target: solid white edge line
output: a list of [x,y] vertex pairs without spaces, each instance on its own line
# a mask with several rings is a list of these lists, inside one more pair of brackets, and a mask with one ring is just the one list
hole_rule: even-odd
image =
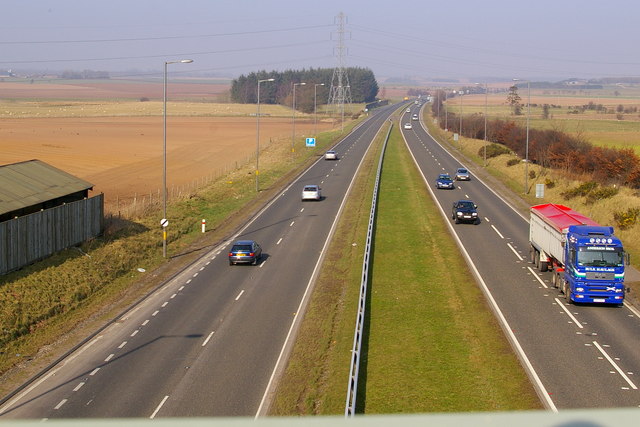
[[504,237],[494,225],[492,224],[491,226],[494,230],[500,237],[502,239],[504,239]]
[[168,398],[170,396],[166,395],[168,396],[165,396],[157,407],[154,411],[149,418],[152,419],[154,419],[157,414],[164,404]]
[[543,287],[548,289],[548,287],[538,275],[532,268],[528,266],[527,268],[531,273],[539,282]]
[[[373,144],[371,142],[355,171],[333,222],[313,271],[304,292],[292,321],[278,357],[275,364],[259,406],[253,419],[260,418],[262,412],[266,407],[277,372],[279,371],[286,352],[289,347],[289,342],[297,325],[301,311],[307,302],[307,297],[314,282],[319,273],[319,269],[324,259],[325,253],[334,234],[336,227],[354,183],[364,162]],[[388,120],[385,120],[381,125],[371,141],[373,142],[378,136],[384,124]],[[363,126],[361,123],[358,127]],[[352,132],[356,129],[355,127]]]
[[491,307],[498,318],[503,330],[512,344],[526,371],[533,382],[539,396],[548,409],[557,414],[558,410],[541,380],[536,372],[509,324],[472,260],[451,223],[449,222],[448,217],[437,199],[415,157],[405,138],[405,143],[425,183],[427,188],[437,205],[450,231],[470,268],[480,284],[480,286],[486,296]]
[[558,298],[554,298],[554,299],[557,303],[579,328],[583,329],[584,327],[573,315]]
[[518,258],[521,261],[523,261],[523,259],[519,254],[513,247],[510,243],[507,243],[507,245],[513,252]]
[[637,390],[638,388],[629,378],[622,370],[605,351],[596,341],[593,341],[593,343],[597,348],[609,362],[618,372],[625,380],[631,387],[632,389]]

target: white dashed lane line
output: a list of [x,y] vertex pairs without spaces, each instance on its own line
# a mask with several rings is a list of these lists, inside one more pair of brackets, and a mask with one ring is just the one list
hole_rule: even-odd
[[507,245],[518,258],[521,261],[523,261],[523,259],[519,254],[513,247],[510,243],[507,243]]
[[207,337],[203,343],[202,342],[202,347],[205,347],[213,335],[214,333],[214,331],[212,331]]

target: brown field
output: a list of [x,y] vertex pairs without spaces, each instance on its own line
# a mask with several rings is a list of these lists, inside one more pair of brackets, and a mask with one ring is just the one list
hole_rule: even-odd
[[[104,192],[107,203],[152,194],[156,197],[162,187],[163,153],[163,135],[162,116],[152,117],[50,118],[4,119],[0,122],[0,165],[34,159],[39,159],[94,184],[94,192]],[[254,158],[256,146],[256,119],[247,117],[167,117],[167,185],[170,192],[173,187],[189,186],[198,181],[218,174]],[[265,148],[270,141],[291,144],[292,119],[262,117],[260,123],[261,149]],[[296,119],[296,133],[298,143],[313,132],[314,120]],[[329,129],[329,124],[318,122],[318,131]]]

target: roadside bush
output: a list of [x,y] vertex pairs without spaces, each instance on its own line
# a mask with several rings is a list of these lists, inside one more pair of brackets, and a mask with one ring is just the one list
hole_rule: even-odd
[[586,204],[592,204],[599,200],[607,199],[612,197],[619,193],[619,189],[615,187],[602,187],[593,190],[589,192],[586,198]]
[[618,229],[624,230],[630,228],[636,224],[640,215],[640,208],[629,208],[625,211],[620,211],[614,212],[614,220]]
[[561,193],[561,195],[565,200],[569,200],[575,197],[580,196],[585,196],[598,187],[598,183],[593,181],[589,181],[582,184],[574,188]]
[[[486,157],[491,158],[496,157],[500,155],[512,153],[509,149],[503,145],[493,143],[486,146]],[[484,157],[484,147],[479,149],[478,154],[480,157]]]
[[555,187],[556,184],[555,181],[549,178],[546,178],[544,183],[546,187],[550,189]]
[[530,170],[529,173],[529,178],[532,179],[536,178],[536,172],[534,170]]
[[514,159],[509,159],[506,164],[509,167],[516,165],[520,163],[520,160],[516,158],[512,158]]

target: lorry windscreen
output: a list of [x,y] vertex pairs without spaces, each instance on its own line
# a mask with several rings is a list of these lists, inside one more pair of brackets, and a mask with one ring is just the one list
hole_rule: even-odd
[[609,267],[620,267],[624,265],[623,253],[619,248],[615,248],[615,250],[586,250],[586,248],[582,248],[578,252],[578,265],[586,266]]

